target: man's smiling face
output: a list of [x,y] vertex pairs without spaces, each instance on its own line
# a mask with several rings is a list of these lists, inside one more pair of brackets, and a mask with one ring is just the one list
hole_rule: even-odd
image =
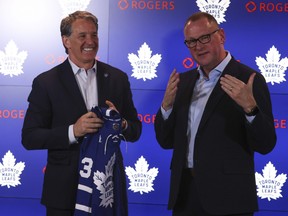
[[63,36],[62,40],[68,50],[69,57],[77,66],[81,68],[90,69],[94,64],[96,55],[98,51],[99,46],[98,31],[95,25],[92,21],[83,19],[77,19],[72,25],[72,32],[70,36]]

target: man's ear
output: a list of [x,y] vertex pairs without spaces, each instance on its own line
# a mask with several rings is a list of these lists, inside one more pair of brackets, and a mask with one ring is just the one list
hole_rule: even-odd
[[62,36],[62,41],[63,45],[67,48],[65,49],[69,49],[70,47],[70,41],[69,37],[65,36]]
[[221,43],[222,44],[226,43],[225,42],[226,37],[225,34],[224,30],[222,28],[218,31],[220,31]]

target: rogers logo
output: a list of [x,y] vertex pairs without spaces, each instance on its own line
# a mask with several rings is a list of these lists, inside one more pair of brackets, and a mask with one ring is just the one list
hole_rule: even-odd
[[141,122],[148,124],[154,124],[156,115],[154,114],[138,114],[138,117]]
[[64,62],[66,57],[64,56],[56,56],[52,54],[48,54],[45,58],[45,63],[48,65],[59,64]]
[[246,6],[246,10],[250,13],[251,13],[257,10],[257,6],[255,2],[251,1],[247,3]]
[[194,64],[194,62],[192,58],[188,57],[184,59],[182,63],[185,69],[186,68],[189,69],[187,68],[192,68]]
[[20,110],[12,109],[14,110],[3,109],[5,110],[0,110],[0,119],[24,119],[25,114],[25,110]]
[[276,129],[286,129],[287,127],[287,120],[285,119],[274,119],[274,124]]
[[265,3],[263,2],[258,3],[258,6],[256,2],[252,1],[251,1],[247,3],[246,2],[245,8],[246,6],[246,10],[250,13],[255,12],[257,9],[260,12],[288,12],[288,2],[285,3],[281,2],[276,3],[272,2]]
[[129,6],[129,4],[127,0],[120,0],[118,3],[118,7],[122,10],[126,10]]
[[118,6],[121,10],[125,10],[129,8],[129,7],[134,10],[173,10],[175,9],[175,5],[174,0],[165,0],[161,1],[157,0],[131,0],[131,3],[129,4],[128,0],[119,0],[118,2]]

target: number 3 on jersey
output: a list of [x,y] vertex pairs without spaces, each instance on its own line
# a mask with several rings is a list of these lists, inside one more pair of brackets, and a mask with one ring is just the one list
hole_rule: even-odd
[[89,178],[91,174],[91,170],[93,165],[93,160],[91,158],[85,157],[84,157],[81,162],[84,165],[82,170],[80,170],[80,173],[79,171],[81,177],[85,178]]

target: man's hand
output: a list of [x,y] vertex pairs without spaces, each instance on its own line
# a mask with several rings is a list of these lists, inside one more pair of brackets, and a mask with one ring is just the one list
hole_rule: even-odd
[[[107,100],[104,102],[108,105],[109,109],[111,109],[117,111],[119,114],[119,112],[116,108],[115,106],[111,101]],[[126,119],[122,118],[122,125],[121,126],[124,131],[128,126],[128,123]]]
[[253,84],[256,73],[253,73],[249,78],[248,83],[246,84],[240,80],[232,76],[227,74],[224,76],[220,78],[220,83],[222,88],[237,104],[243,108],[244,112],[249,113],[253,107],[257,106],[257,104],[253,95]]
[[87,134],[88,133],[92,133],[96,132],[102,127],[103,123],[103,122],[100,118],[99,119],[95,113],[90,111],[90,112],[87,113],[81,116],[74,125],[73,129],[74,135],[76,138],[81,137]]
[[116,108],[115,106],[111,101],[107,100],[104,102],[108,105],[109,109],[111,109],[117,111],[119,114],[119,112]]
[[168,110],[172,108],[174,103],[178,87],[177,89],[177,87],[180,80],[179,77],[179,73],[176,72],[176,69],[174,69],[171,74],[168,82],[164,97],[162,103],[162,108],[167,111]]

